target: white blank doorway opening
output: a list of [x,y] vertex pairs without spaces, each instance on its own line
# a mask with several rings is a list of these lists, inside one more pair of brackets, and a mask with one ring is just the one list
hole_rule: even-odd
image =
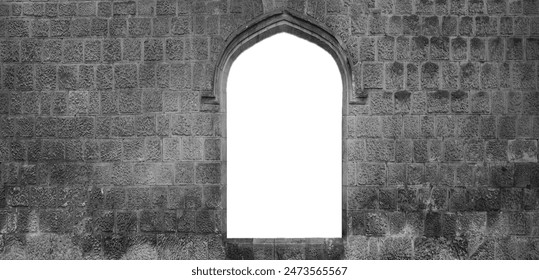
[[242,53],[235,61],[230,70],[227,83],[227,238],[341,238],[342,229],[342,78],[336,63],[329,53],[318,46],[300,38],[286,33],[279,33],[256,44]]

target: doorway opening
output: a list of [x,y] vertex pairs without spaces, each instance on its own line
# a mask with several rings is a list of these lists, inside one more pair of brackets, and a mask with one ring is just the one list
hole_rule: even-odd
[[317,45],[288,33],[278,33],[259,42],[241,53],[232,64],[226,84],[226,106],[227,238],[340,238],[342,234],[342,150],[343,84],[341,74],[335,60],[328,52]]

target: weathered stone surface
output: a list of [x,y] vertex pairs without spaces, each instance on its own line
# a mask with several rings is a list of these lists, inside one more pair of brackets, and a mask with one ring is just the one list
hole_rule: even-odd
[[[539,168],[537,162],[537,138],[539,134],[538,53],[539,7],[536,1],[469,0],[283,1],[196,1],[154,0],[93,1],[71,2],[7,2],[0,5],[0,184],[0,258],[8,259],[386,259],[537,259],[537,224]],[[227,44],[242,30],[254,25],[257,17],[285,9],[334,35],[353,71],[352,84],[345,84],[343,109],[343,183],[343,238],[324,240],[242,240],[230,242],[226,238],[226,157],[233,157],[226,150],[226,94],[215,91],[214,76],[224,69],[216,69]],[[349,86],[357,96],[347,96]],[[367,103],[358,105],[356,97]]]

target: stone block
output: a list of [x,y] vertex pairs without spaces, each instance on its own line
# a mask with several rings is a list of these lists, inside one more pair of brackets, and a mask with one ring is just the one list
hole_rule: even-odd
[[409,90],[419,90],[420,88],[419,73],[419,68],[417,64],[408,63],[406,67],[406,88]]
[[399,91],[394,94],[395,100],[395,107],[394,109],[395,113],[406,114],[410,112],[410,109],[412,105],[411,97],[411,93],[407,91]]
[[125,137],[134,136],[135,134],[135,118],[132,116],[120,116],[122,117],[117,117],[113,118],[112,123],[112,127],[111,135],[114,136]]
[[87,18],[76,18],[71,21],[70,28],[70,32],[72,36],[73,37],[77,37],[79,38],[86,37],[90,36],[91,32],[91,19]]
[[508,156],[510,161],[519,162],[537,162],[537,142],[534,140],[510,140],[508,144]]
[[392,114],[393,112],[394,107],[393,94],[390,92],[372,92],[370,95],[370,101],[371,112],[372,114],[381,115]]
[[366,137],[373,138],[380,137],[382,132],[382,127],[379,118],[375,117],[367,116],[356,117],[352,130],[354,133],[355,137]]
[[395,10],[396,14],[411,14],[413,5],[412,0],[405,0],[401,1],[397,1],[395,4]]
[[403,33],[406,35],[418,35],[420,32],[420,24],[419,20],[420,20],[419,16],[415,15],[406,15],[408,16],[403,16],[402,23],[403,21]]
[[67,100],[67,114],[72,115],[76,115],[87,114],[88,110],[89,100],[89,93],[86,91],[71,91],[68,93]]
[[98,65],[96,69],[96,88],[99,90],[105,90],[112,89],[113,83],[113,69],[112,65]]
[[131,139],[124,139],[122,143],[123,145],[123,159],[127,161],[140,161],[144,160],[144,139],[142,138],[135,138]]
[[469,111],[468,98],[468,93],[463,91],[454,91],[456,92],[451,92],[451,112],[456,113],[468,113]]
[[41,40],[31,39],[26,39],[21,41],[21,61],[24,62],[40,62],[41,60],[41,56],[43,44]]
[[438,162],[442,160],[442,143],[444,143],[440,140],[430,140],[427,142],[428,156],[429,162]]
[[452,60],[466,60],[468,51],[467,43],[468,44],[467,40],[461,37],[457,37],[453,39],[451,39],[451,46]]
[[[79,65],[79,69],[78,84],[78,89],[93,89],[95,88],[94,83],[95,85],[95,67],[92,65]],[[92,111],[95,112],[99,111],[99,109],[97,105],[97,109]]]
[[70,63],[75,63],[79,62],[79,63],[83,61],[84,52],[83,49],[83,43],[82,41],[74,40],[67,40],[63,42],[63,62]]
[[161,140],[158,138],[151,138],[146,140],[145,146],[146,154],[146,159],[150,161],[158,161],[162,159],[162,149]]
[[468,62],[468,63],[461,65],[460,80],[460,84],[462,89],[466,90],[467,89],[480,89],[480,69],[479,65],[474,63]]
[[2,41],[0,44],[0,52],[1,58],[3,62],[19,62],[20,58],[21,51],[20,48],[20,42],[18,41]]
[[168,16],[177,14],[176,13],[176,8],[177,4],[176,1],[168,0],[158,0],[156,3],[156,15],[161,16],[163,16],[168,15]]
[[411,140],[397,140],[395,143],[395,158],[396,162],[412,162],[413,154],[413,145]]
[[413,143],[413,154],[414,162],[426,162],[428,159],[428,148],[427,143],[429,143],[425,140],[415,140]]
[[140,39],[124,39],[123,42],[123,60],[132,61],[140,61],[142,52],[141,41]]
[[[184,63],[180,63],[171,65],[170,70],[170,85],[172,89],[176,89],[181,90],[191,89],[193,84],[192,74],[193,70],[192,64]],[[159,83],[159,75],[158,77],[158,85]],[[156,72],[159,73],[159,71]]]
[[487,89],[492,89],[499,88],[498,84],[499,76],[498,69],[496,65],[488,63],[484,63],[481,69],[481,76],[482,88]]
[[504,42],[502,38],[496,37],[498,38],[494,38],[488,39],[488,46],[487,50],[488,54],[488,60],[491,61],[502,61],[504,58]]
[[75,90],[77,86],[77,74],[78,76],[77,70],[78,70],[76,66],[60,65],[58,68],[58,77],[59,89],[64,90]]
[[[396,16],[394,15],[389,18],[387,29],[387,33],[391,35],[399,35],[403,33],[402,18],[401,16]],[[363,34],[358,32],[357,32],[359,34]],[[354,32],[351,33],[354,34]],[[353,21],[352,24],[354,23]]]
[[537,76],[535,73],[535,64],[532,62],[517,62],[512,64],[511,71],[511,85],[515,88],[519,89],[530,90],[535,89],[536,86]]
[[30,22],[26,20],[18,19],[8,19],[10,20],[6,20],[6,33],[7,37],[28,37],[29,35],[29,29]]
[[156,117],[152,115],[138,115],[140,116],[136,116],[136,121],[135,119],[136,127],[136,132],[137,136],[152,136],[156,134]]
[[422,35],[427,36],[439,36],[440,34],[440,25],[439,21],[438,16],[431,16],[427,17],[423,17],[422,22]]
[[478,38],[472,38],[470,41],[470,57],[472,61],[485,61],[486,59],[485,44],[485,40]]
[[188,209],[199,209],[202,205],[202,188],[197,186],[191,186],[184,188],[184,192],[185,198],[184,196],[185,202],[185,208]]
[[386,88],[389,89],[402,89],[404,86],[404,66],[402,63],[398,62],[393,62],[385,65],[386,83]]
[[383,36],[385,37],[378,38],[377,42],[378,60],[386,60],[390,61],[394,60],[395,38],[390,36]]
[[497,20],[488,16],[476,16],[475,19],[476,32],[475,32],[477,36],[492,36],[496,35],[498,26],[497,21]]
[[106,161],[117,161],[121,160],[122,152],[122,142],[118,140],[105,140],[100,143],[100,150],[101,160]]
[[203,155],[203,139],[199,138],[187,137],[183,138],[182,137],[181,146],[181,150],[180,155],[181,153],[182,160],[201,160]]
[[58,119],[57,126],[57,136],[61,138],[70,138],[89,137],[93,137],[94,133],[94,121],[92,117],[72,117],[68,118],[62,118]]
[[133,64],[120,64],[114,66],[114,73],[115,87],[120,89],[129,88],[137,88],[137,65]]
[[144,112],[159,112],[163,110],[163,92],[159,90],[148,90],[143,92],[142,103]]
[[375,38],[361,38],[360,41],[359,47],[360,53],[360,57],[359,57],[361,61],[374,61],[376,52],[376,42]]
[[184,40],[182,39],[167,39],[166,42],[166,55],[168,60],[180,60],[184,59],[185,48],[184,45]]
[[355,165],[355,176],[354,185],[385,185],[386,181],[386,168],[384,164],[370,163],[359,163]]
[[403,36],[399,36],[396,40],[396,59],[399,60],[409,60],[410,54],[410,39],[407,37]]
[[170,18],[166,17],[157,17],[152,19],[153,29],[153,35],[157,37],[165,36],[170,34]]
[[147,61],[159,61],[163,60],[164,50],[164,45],[163,40],[159,39],[146,39],[144,42],[144,60]]
[[105,39],[103,42],[103,61],[106,62],[116,62],[121,60],[121,41],[118,39]]
[[186,35],[191,33],[191,27],[190,18],[187,16],[182,16],[172,18],[171,23],[171,30],[172,34],[177,35]]
[[507,152],[508,142],[505,140],[487,140],[486,143],[485,150],[486,160],[491,161],[496,161],[500,162],[507,161],[508,159]]
[[363,82],[363,86],[366,88],[382,88],[383,86],[384,78],[383,71],[383,64],[381,63],[364,63],[363,65],[362,63]]
[[427,109],[429,113],[445,113],[449,112],[450,106],[450,95],[448,91],[442,90],[437,90],[439,91],[432,92],[428,92],[427,95],[427,101],[428,107]]
[[121,90],[117,93],[119,96],[119,112],[123,114],[130,114],[141,113],[142,109],[141,102],[141,92],[138,90],[134,90],[128,89],[130,90]]
[[430,62],[429,62],[422,64],[421,71],[421,76],[422,88],[427,89],[432,89],[439,88],[439,68],[438,64]]
[[449,58],[449,51],[450,41],[449,37],[432,37],[430,40],[430,59],[433,60],[448,60]]
[[403,186],[407,183],[406,176],[406,165],[404,164],[388,164],[388,167],[387,172],[388,170],[387,179],[387,185],[390,186]]
[[421,36],[417,36],[419,37],[412,37],[411,42],[411,60],[414,61],[425,61],[428,59],[429,45],[429,41],[427,37]]
[[539,60],[539,39],[535,38],[528,38],[526,41],[526,56],[527,60]]
[[370,140],[370,139],[366,141],[366,147],[367,153],[366,155],[367,161],[395,161],[395,145],[394,141],[390,140]]
[[482,116],[481,119],[480,129],[481,133],[481,137],[485,139],[495,138],[497,129],[496,128],[496,118],[492,116]]
[[108,24],[108,20],[103,18],[92,18],[91,21],[91,32],[90,30],[91,36],[101,37],[105,37],[108,36],[108,29],[109,31]]
[[421,118],[420,116],[421,126],[421,132],[424,138],[433,138],[435,135],[435,120],[434,116],[422,116]]
[[155,87],[156,83],[156,69],[155,65],[150,63],[151,64],[145,64],[139,65],[139,84],[140,88],[151,88]]
[[457,34],[457,28],[458,18],[454,16],[444,16],[443,18],[442,16],[441,29],[441,35],[446,36],[456,36]]
[[104,114],[117,114],[119,111],[119,92],[117,91],[104,91],[100,93],[101,105],[101,113]]
[[200,184],[217,184],[221,182],[221,164],[219,163],[200,163],[196,164],[196,182]]
[[163,141],[163,157],[165,161],[175,161],[180,160],[181,149],[180,146],[180,138],[164,138]]
[[474,115],[466,115],[455,118],[457,123],[456,126],[458,136],[466,138],[479,138],[480,136],[480,123],[481,119],[480,116]]
[[463,160],[464,156],[464,146],[462,141],[460,140],[445,140],[444,143],[444,149],[443,147],[444,154],[443,158],[444,162],[460,161]]
[[506,59],[509,60],[522,60],[524,55],[523,42],[522,38],[507,38],[506,41]]
[[502,116],[498,118],[498,137],[504,139],[514,139],[516,135],[516,117],[514,116]]

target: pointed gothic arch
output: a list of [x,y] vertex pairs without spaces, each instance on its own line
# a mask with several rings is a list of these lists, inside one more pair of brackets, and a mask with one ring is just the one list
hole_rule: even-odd
[[317,24],[309,18],[292,11],[281,9],[264,15],[251,21],[238,30],[229,35],[225,43],[226,46],[219,57],[215,67],[213,82],[213,91],[202,97],[202,102],[206,104],[218,104],[221,112],[226,111],[226,90],[228,75],[231,67],[235,59],[244,51],[255,44],[277,33],[285,32],[299,37],[315,44],[325,50],[334,58],[336,62],[342,77],[343,99],[343,112],[344,116],[347,102],[359,102],[353,95],[355,87],[350,60],[345,51],[344,44],[326,28]]
[[[349,104],[363,104],[367,100],[355,98],[355,87],[351,62],[345,49],[343,42],[324,26],[320,26],[315,20],[293,11],[282,9],[261,16],[244,25],[227,37],[224,48],[215,64],[213,80],[213,90],[205,93],[202,97],[202,103],[210,106],[215,113],[226,114],[227,81],[232,64],[248,48],[269,37],[278,33],[285,32],[299,37],[317,45],[329,53],[335,61],[339,70],[342,81],[342,146],[342,183],[341,188],[343,196],[342,205],[342,238],[334,239],[327,239],[323,241],[326,247],[341,246],[345,242],[348,230],[346,196],[348,182],[346,174],[347,155],[346,134],[346,117],[348,113]],[[244,239],[239,240],[226,238],[226,217],[223,226],[223,240],[227,249],[227,258],[237,250],[241,251],[241,247],[246,245]],[[227,159],[226,144],[222,153],[223,171],[223,181],[226,182],[226,163]],[[225,122],[221,123],[221,130],[226,140],[226,117]],[[319,242],[305,239],[303,243],[308,244]],[[224,198],[224,215],[226,215],[226,194]],[[258,241],[251,240],[249,246]],[[226,184],[223,191],[226,193]]]

